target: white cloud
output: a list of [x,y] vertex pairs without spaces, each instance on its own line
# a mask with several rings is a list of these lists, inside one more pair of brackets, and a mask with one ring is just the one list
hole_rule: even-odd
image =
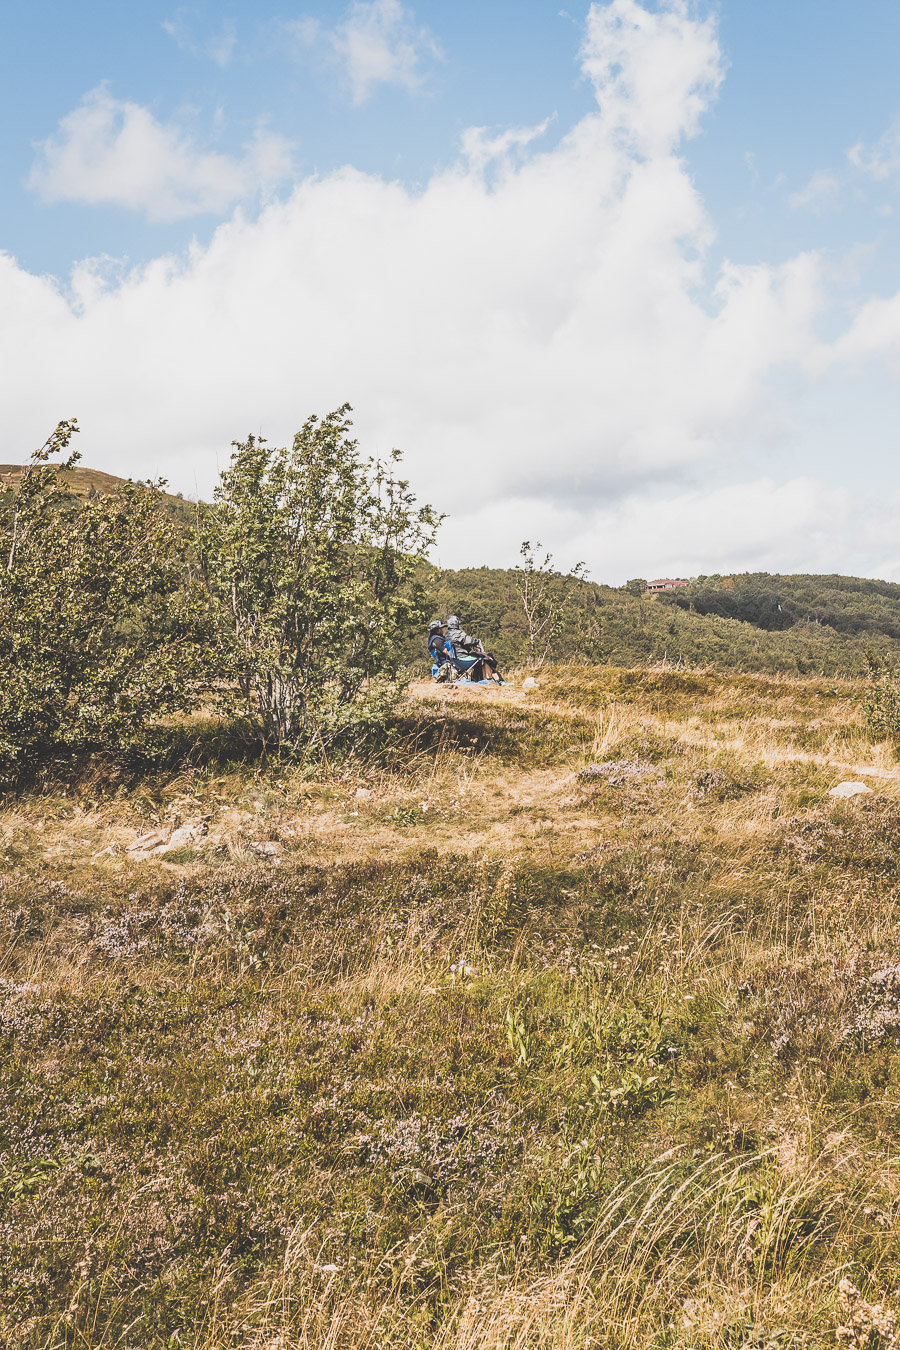
[[[900,176],[900,120],[896,120],[872,146],[859,141],[847,151],[846,159],[849,166],[838,172],[828,169],[820,169],[814,172],[803,188],[789,196],[789,205],[795,209],[806,209],[821,215],[840,206],[842,197],[852,185],[859,194],[861,176],[875,183],[885,183]],[[881,206],[878,214],[890,214],[890,207]]]
[[148,109],[136,103],[116,100],[102,86],[88,94],[78,107],[61,119],[57,132],[38,146],[38,156],[28,181],[45,202],[74,201],[96,205],[113,205],[144,212],[153,221],[170,221],[204,213],[221,214],[233,205],[284,180],[291,172],[290,147],[283,137],[260,130],[239,157],[201,149],[176,125],[159,123]]
[[416,24],[413,14],[398,0],[353,0],[344,19],[330,29],[314,19],[302,19],[289,26],[300,45],[321,53],[340,68],[355,107],[364,104],[379,85],[398,86],[414,94],[424,86],[423,63],[440,55],[439,47],[426,29]]
[[789,196],[789,204],[792,209],[809,210],[816,214],[822,214],[838,207],[842,185],[840,178],[830,170],[819,170],[814,172],[803,188]]
[[226,18],[215,33],[205,38],[198,38],[192,28],[190,10],[178,9],[171,18],[163,21],[162,27],[173,39],[179,48],[193,56],[205,58],[213,61],[223,69],[227,68],[233,57],[237,41],[237,29],[233,19]]
[[[780,483],[766,476],[741,482],[665,491],[631,492],[617,501],[595,504],[586,509],[549,502],[541,522],[542,536],[563,542],[567,564],[587,556],[597,578],[620,583],[631,576],[691,576],[723,570],[834,570],[836,556],[851,558],[868,550],[869,556],[882,556],[886,532],[875,529],[872,502],[854,502],[848,495],[807,478],[792,478]],[[441,551],[454,557],[472,529],[496,544],[495,562],[513,560],[520,540],[533,532],[534,503],[526,499],[488,505],[463,527],[457,542],[451,520]]]
[[873,146],[867,147],[861,142],[853,146],[848,152],[848,158],[853,166],[877,182],[885,181],[900,174],[900,120],[891,125]]
[[582,51],[583,70],[595,85],[608,130],[618,132],[639,154],[658,155],[669,151],[684,137],[697,133],[701,116],[724,78],[723,62],[713,18],[697,19],[686,0],[669,0],[653,12],[633,0],[612,0],[605,4],[591,4]]
[[492,136],[485,127],[470,127],[464,131],[461,140],[462,151],[470,166],[477,171],[483,170],[491,163],[497,161],[507,161],[514,151],[522,151],[545,134],[550,122],[548,118],[537,126],[531,127],[508,128]]
[[[703,260],[713,231],[679,150],[682,137],[693,133],[722,76],[713,27],[675,0],[650,12],[631,0],[590,8],[582,56],[600,105],[549,149],[527,148],[533,131],[464,137],[466,156],[417,191],[350,168],[299,183],[287,200],[270,204],[255,221],[238,214],[183,258],[162,258],[121,278],[90,262],[75,270],[70,292],[0,256],[0,358],[7,382],[0,427],[7,460],[22,457],[62,415],[80,417],[85,462],[122,474],[168,473],[177,489],[208,491],[233,439],[254,430],[282,444],[307,414],[353,402],[362,446],[378,453],[400,445],[416,492],[452,514],[439,551],[444,562],[511,561],[522,537],[541,537],[564,565],[582,556],[601,577],[738,566],[814,557],[831,567],[838,554],[821,545],[834,519],[835,497],[809,482],[722,484],[724,465],[777,433],[781,414],[770,381],[786,369],[801,381],[831,359],[814,334],[822,299],[822,269],[815,255],[800,255],[779,267],[724,265],[710,283]],[[502,170],[486,178],[485,155]]]

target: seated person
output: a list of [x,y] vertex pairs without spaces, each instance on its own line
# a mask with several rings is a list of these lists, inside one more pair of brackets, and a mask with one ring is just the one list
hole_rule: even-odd
[[447,641],[452,648],[456,658],[467,660],[470,680],[493,680],[502,683],[496,659],[486,652],[481,641],[467,634],[462,630],[458,616],[452,614],[447,621]]
[[429,624],[428,648],[432,658],[433,664],[439,668],[438,679],[445,678],[449,671],[454,671],[460,674],[465,674],[474,662],[464,659],[458,659],[446,636],[446,625],[436,620]]

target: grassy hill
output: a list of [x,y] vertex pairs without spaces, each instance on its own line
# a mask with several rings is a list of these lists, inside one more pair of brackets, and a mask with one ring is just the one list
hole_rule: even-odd
[[823,625],[842,635],[884,635],[894,639],[900,638],[900,585],[883,581],[834,575],[778,575],[759,573],[729,577],[698,578],[689,587],[661,596],[662,604],[706,615],[717,615],[749,623],[766,631],[783,631],[799,624]]
[[[105,472],[76,465],[73,469],[60,474],[61,478],[75,495],[85,497],[94,492],[106,495],[114,493],[126,479]],[[0,464],[0,488],[18,490],[26,465]],[[194,505],[178,495],[163,493],[166,502],[174,516],[187,520],[193,518]]]
[[[703,579],[669,596],[651,597],[589,582],[578,585],[578,602],[557,645],[557,658],[626,665],[660,661],[759,672],[857,676],[865,672],[867,649],[875,651],[895,662],[900,660],[900,585],[854,578],[758,574],[724,579]],[[433,574],[430,583],[436,613],[458,612],[467,630],[480,634],[507,665],[523,659],[526,626],[511,570],[474,568]]]
[[[221,1350],[818,1350],[895,1344],[900,1302],[898,1111],[900,1104],[900,764],[894,743],[875,743],[865,724],[858,673],[870,645],[895,659],[897,588],[837,577],[706,577],[664,601],[585,582],[559,642],[567,661],[540,670],[536,689],[412,685],[390,724],[312,762],[249,752],[235,725],[200,715],[163,721],[146,745],[84,761],[42,760],[27,788],[0,799],[0,1348]],[[422,570],[436,611],[456,610],[511,665],[525,639],[513,572]],[[118,480],[77,470],[77,491],[113,491]],[[847,800],[830,792],[847,781],[869,789]]]
[[[0,815],[0,1342],[18,1347],[254,1347],[287,1350],[711,1347],[834,1347],[836,1327],[864,1329],[878,1300],[900,1312],[896,1118],[900,1092],[900,769],[890,747],[868,743],[853,684],[809,679],[576,665],[544,671],[535,693],[483,696],[416,687],[385,751],[335,769],[219,762],[196,753],[193,767],[129,782],[111,765],[73,785],[8,801]],[[870,796],[836,802],[828,789],[847,777],[867,783]]]

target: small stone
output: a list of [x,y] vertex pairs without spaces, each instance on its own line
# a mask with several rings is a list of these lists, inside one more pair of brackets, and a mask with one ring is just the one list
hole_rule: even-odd
[[248,850],[260,856],[268,858],[278,858],[279,846],[276,841],[252,841],[247,844]]
[[863,783],[847,781],[841,783],[830,789],[829,796],[837,798],[850,798],[866,794],[871,794],[873,790]]
[[372,798],[374,794],[369,788],[361,787],[356,790],[355,795],[356,799],[360,800]]

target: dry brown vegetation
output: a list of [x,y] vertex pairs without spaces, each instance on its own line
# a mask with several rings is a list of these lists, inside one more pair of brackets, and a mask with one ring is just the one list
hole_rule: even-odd
[[[77,497],[85,497],[92,493],[113,494],[119,489],[125,480],[118,476],[82,466],[77,466],[68,470],[59,471],[61,480]],[[28,466],[21,464],[0,464],[0,485],[18,490]],[[169,507],[188,519],[193,511],[193,506],[179,495],[164,493],[164,498]]]
[[[195,756],[197,767],[126,780],[114,765],[6,801],[0,814],[0,1310],[0,1342],[17,1347],[432,1347],[448,1350],[553,1347],[777,1347],[894,1345],[900,1300],[900,1041],[900,771],[891,748],[868,741],[853,684],[685,671],[572,667],[547,671],[533,694],[505,696],[415,688],[392,743],[338,766],[248,765]],[[873,794],[843,803],[827,794],[848,777],[868,783]]]

